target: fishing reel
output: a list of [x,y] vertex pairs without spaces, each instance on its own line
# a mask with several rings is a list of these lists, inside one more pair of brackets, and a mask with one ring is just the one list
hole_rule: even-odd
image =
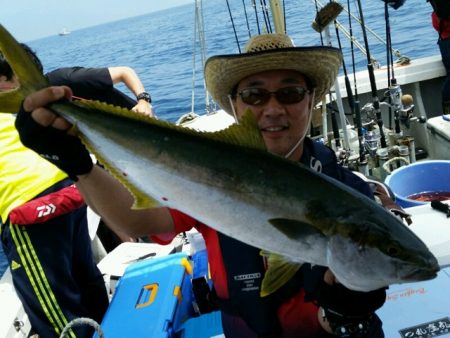
[[387,105],[394,110],[394,116],[396,124],[396,132],[400,132],[400,127],[398,124],[400,121],[405,127],[410,128],[410,122],[413,117],[414,108],[413,99],[411,95],[407,94],[403,95],[400,85],[398,85],[395,78],[391,80],[391,83],[388,90],[385,93],[384,97],[390,97],[391,103]]
[[410,127],[410,123],[412,120],[416,120],[418,118],[413,117],[414,109],[413,99],[411,95],[407,94],[406,94],[401,97],[401,108],[399,111],[399,116],[400,122],[408,128]]
[[[367,102],[361,109],[361,121],[362,125],[369,125],[374,124],[377,119],[376,111],[372,102]],[[383,102],[380,103],[383,104]]]

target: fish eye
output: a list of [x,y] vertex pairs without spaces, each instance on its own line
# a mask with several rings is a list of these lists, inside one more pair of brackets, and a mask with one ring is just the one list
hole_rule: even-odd
[[389,256],[394,257],[398,256],[399,255],[399,251],[397,247],[393,246],[389,246],[391,247],[388,247],[387,252]]

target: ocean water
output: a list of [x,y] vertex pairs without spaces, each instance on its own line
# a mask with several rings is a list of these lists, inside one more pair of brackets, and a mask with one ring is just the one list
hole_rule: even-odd
[[[199,114],[205,113],[205,95],[202,73],[202,49],[206,57],[218,54],[238,53],[239,51],[231,22],[235,23],[239,45],[242,49],[251,34],[258,34],[258,24],[262,33],[266,30],[263,26],[264,19],[258,6],[258,17],[250,1],[229,0],[232,20],[225,0],[204,0],[201,15],[205,30],[205,46],[201,48],[198,36],[194,30],[196,26],[194,3],[140,16],[74,31],[70,35],[58,36],[56,31],[54,36],[26,42],[35,50],[42,61],[46,71],[65,66],[101,67],[126,65],[134,68],[151,94],[157,114],[162,119],[174,121],[183,114],[192,110],[193,92],[194,92],[194,111]],[[436,44],[437,34],[432,28],[430,19],[431,7],[425,0],[406,0],[405,4],[397,10],[389,9],[389,18],[392,46],[411,59],[438,54],[439,50]],[[285,0],[286,23],[287,31],[297,46],[306,45],[321,45],[321,36],[310,27],[316,15],[314,2],[305,0]],[[382,65],[386,65],[386,24],[384,13],[384,2],[380,0],[362,0],[364,20],[368,29],[367,34],[370,54]],[[347,71],[352,72],[350,41],[340,30],[339,37],[344,54]],[[355,70],[363,70],[367,68],[367,55],[355,48]],[[352,30],[357,42],[364,47],[361,26],[356,20],[352,19]],[[344,11],[337,17],[340,23],[349,31],[349,15]],[[335,29],[331,26],[331,45],[338,46]],[[352,15],[359,17],[355,1],[349,2]],[[118,87],[128,93],[126,87]]]

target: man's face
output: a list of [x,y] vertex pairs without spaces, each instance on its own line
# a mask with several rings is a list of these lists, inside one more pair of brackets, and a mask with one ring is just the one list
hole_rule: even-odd
[[18,81],[17,81],[15,76],[11,77],[13,78],[9,80],[7,80],[6,76],[2,75],[0,75],[0,92],[13,90],[14,89],[18,87],[19,85]]
[[[249,107],[256,117],[258,125],[262,133],[268,151],[274,154],[282,156],[286,156],[306,134],[309,124],[311,107],[313,98],[310,93],[305,92],[304,97],[301,101],[297,102],[302,96],[302,88],[308,90],[305,76],[295,71],[289,70],[275,70],[258,73],[245,78],[238,83],[236,100],[234,101],[236,113],[239,119]],[[275,94],[271,94],[267,100],[267,93],[261,95],[259,88],[273,93],[281,89],[285,89],[284,97],[289,99],[284,99],[283,97],[277,98]],[[303,140],[289,158],[299,160],[303,151]],[[260,96],[264,99],[259,101],[254,98]]]

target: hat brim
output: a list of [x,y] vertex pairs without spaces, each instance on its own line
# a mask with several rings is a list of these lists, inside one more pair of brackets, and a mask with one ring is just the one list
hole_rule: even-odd
[[342,54],[340,50],[332,47],[319,46],[317,47],[295,47],[249,53],[213,56],[207,60],[204,72],[205,76],[206,88],[216,102],[228,113],[232,112],[228,97],[231,93],[234,87],[243,79],[251,75],[264,71],[281,69],[298,71],[309,78],[315,90],[315,105],[321,101],[334,83],[340,66],[342,61]]

